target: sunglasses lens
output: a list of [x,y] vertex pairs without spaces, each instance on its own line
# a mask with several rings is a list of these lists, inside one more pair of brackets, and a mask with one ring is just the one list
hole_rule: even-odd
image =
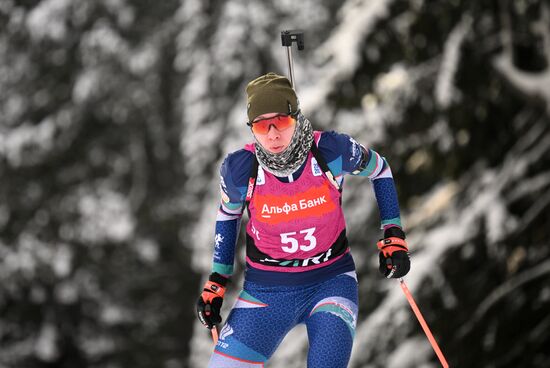
[[270,125],[269,120],[259,120],[261,121],[253,122],[252,125],[252,131],[257,134],[265,134],[268,132],[269,128]]
[[274,124],[278,130],[284,130],[294,125],[295,121],[291,116],[286,115],[284,116],[279,116],[276,120],[278,121]]
[[295,124],[295,120],[291,116],[285,115],[283,116],[277,116],[273,118],[267,119],[263,119],[252,123],[252,131],[257,134],[267,134],[271,125],[274,125],[277,130],[281,131],[289,128]]

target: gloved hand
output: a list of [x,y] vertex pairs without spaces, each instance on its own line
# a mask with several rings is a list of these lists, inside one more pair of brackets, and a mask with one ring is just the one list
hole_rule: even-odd
[[380,251],[379,254],[379,271],[387,278],[400,278],[406,275],[410,269],[410,262],[407,245],[404,232],[398,227],[390,227],[384,231],[384,239],[381,239],[377,244]]
[[217,273],[213,273],[209,276],[209,280],[205,284],[202,292],[197,302],[197,311],[198,317],[202,324],[208,328],[211,329],[222,320],[220,313],[228,279]]

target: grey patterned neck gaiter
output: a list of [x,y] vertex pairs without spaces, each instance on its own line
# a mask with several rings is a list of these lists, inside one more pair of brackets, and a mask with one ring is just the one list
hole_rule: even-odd
[[314,139],[311,123],[300,113],[297,115],[297,122],[294,134],[288,147],[283,151],[279,153],[271,153],[263,148],[260,143],[256,140],[255,149],[257,158],[259,163],[263,168],[276,176],[281,177],[287,176],[293,173],[303,164],[307,157]]

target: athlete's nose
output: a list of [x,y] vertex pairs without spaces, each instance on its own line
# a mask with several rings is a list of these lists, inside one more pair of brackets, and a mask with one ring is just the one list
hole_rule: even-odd
[[268,138],[274,140],[274,139],[278,139],[280,137],[280,133],[278,129],[276,128],[274,124],[271,124],[269,127],[268,133]]

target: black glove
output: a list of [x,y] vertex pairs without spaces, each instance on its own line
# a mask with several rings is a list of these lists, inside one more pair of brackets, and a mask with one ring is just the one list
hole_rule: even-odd
[[202,324],[208,328],[211,329],[222,320],[220,313],[228,279],[217,273],[213,273],[209,276],[209,280],[205,284],[202,292],[197,302],[197,311],[198,317]]
[[410,269],[410,262],[407,245],[404,232],[398,227],[390,227],[384,231],[384,239],[381,239],[377,244],[380,251],[379,254],[379,271],[387,278],[400,278],[406,275]]

